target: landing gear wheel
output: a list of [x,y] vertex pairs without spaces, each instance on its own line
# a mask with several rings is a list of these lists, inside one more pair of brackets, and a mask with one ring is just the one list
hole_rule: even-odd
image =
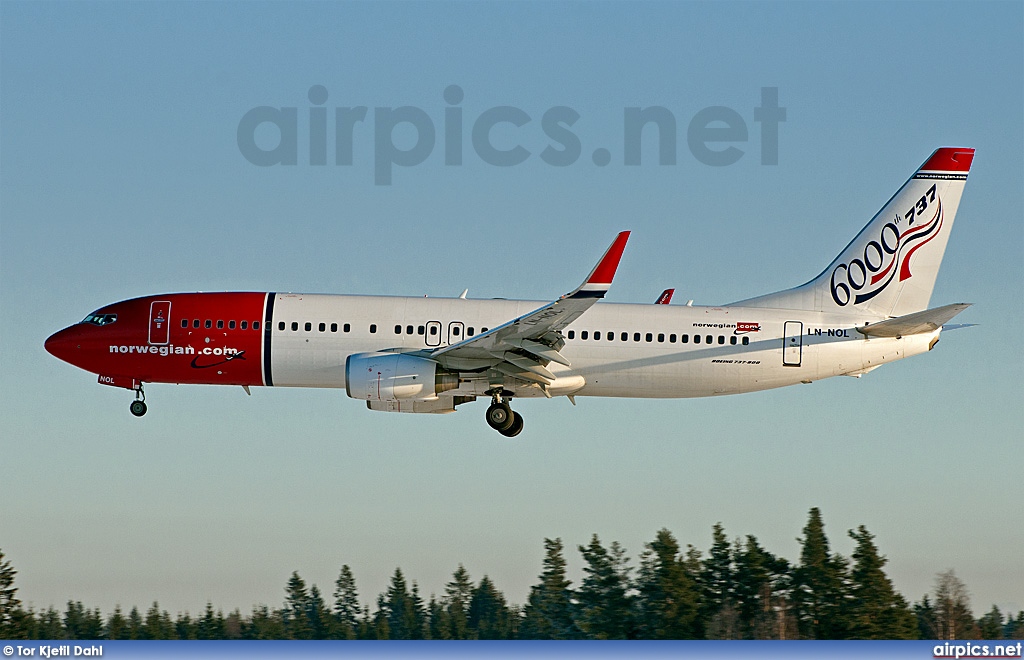
[[146,414],[147,410],[147,406],[145,402],[140,400],[135,400],[130,405],[130,411],[133,415],[137,417],[141,417]]
[[496,402],[491,404],[487,410],[486,417],[488,424],[494,429],[503,433],[513,426],[515,419],[515,415],[507,403],[502,402],[500,403]]
[[509,428],[503,431],[498,431],[503,435],[510,438],[517,436],[523,430],[524,424],[523,417],[517,412],[513,412],[513,421]]

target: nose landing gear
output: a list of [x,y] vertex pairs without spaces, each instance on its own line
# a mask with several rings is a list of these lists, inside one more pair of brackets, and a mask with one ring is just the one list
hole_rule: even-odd
[[523,430],[524,424],[523,418],[519,413],[512,411],[508,402],[510,397],[502,397],[502,392],[492,392],[492,402],[486,412],[486,420],[490,427],[507,437],[515,437]]
[[130,404],[130,410],[131,414],[137,417],[141,417],[146,414],[148,408],[145,402],[145,396],[141,382],[135,390],[136,398],[137,399]]

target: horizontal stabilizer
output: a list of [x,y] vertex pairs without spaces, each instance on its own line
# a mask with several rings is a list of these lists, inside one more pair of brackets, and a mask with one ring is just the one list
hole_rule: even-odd
[[972,304],[968,303],[958,303],[906,315],[856,328],[860,333],[869,337],[896,337],[933,332]]

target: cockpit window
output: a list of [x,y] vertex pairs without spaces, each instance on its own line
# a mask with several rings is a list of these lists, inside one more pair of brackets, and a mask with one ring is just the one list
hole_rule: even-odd
[[100,326],[112,324],[117,320],[117,314],[102,314],[94,313],[87,316],[82,322]]

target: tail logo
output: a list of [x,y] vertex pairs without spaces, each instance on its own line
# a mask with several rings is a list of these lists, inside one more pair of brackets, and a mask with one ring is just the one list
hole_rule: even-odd
[[[910,261],[915,252],[938,235],[942,227],[943,215],[941,197],[936,196],[936,186],[934,185],[901,217],[897,215],[883,226],[876,239],[871,240],[865,245],[862,256],[836,266],[831,275],[830,289],[833,300],[839,307],[867,302],[885,290],[895,278],[900,283],[912,277]],[[934,209],[930,219],[923,224],[914,224],[930,207]],[[908,225],[906,229],[900,230],[901,223]]]

